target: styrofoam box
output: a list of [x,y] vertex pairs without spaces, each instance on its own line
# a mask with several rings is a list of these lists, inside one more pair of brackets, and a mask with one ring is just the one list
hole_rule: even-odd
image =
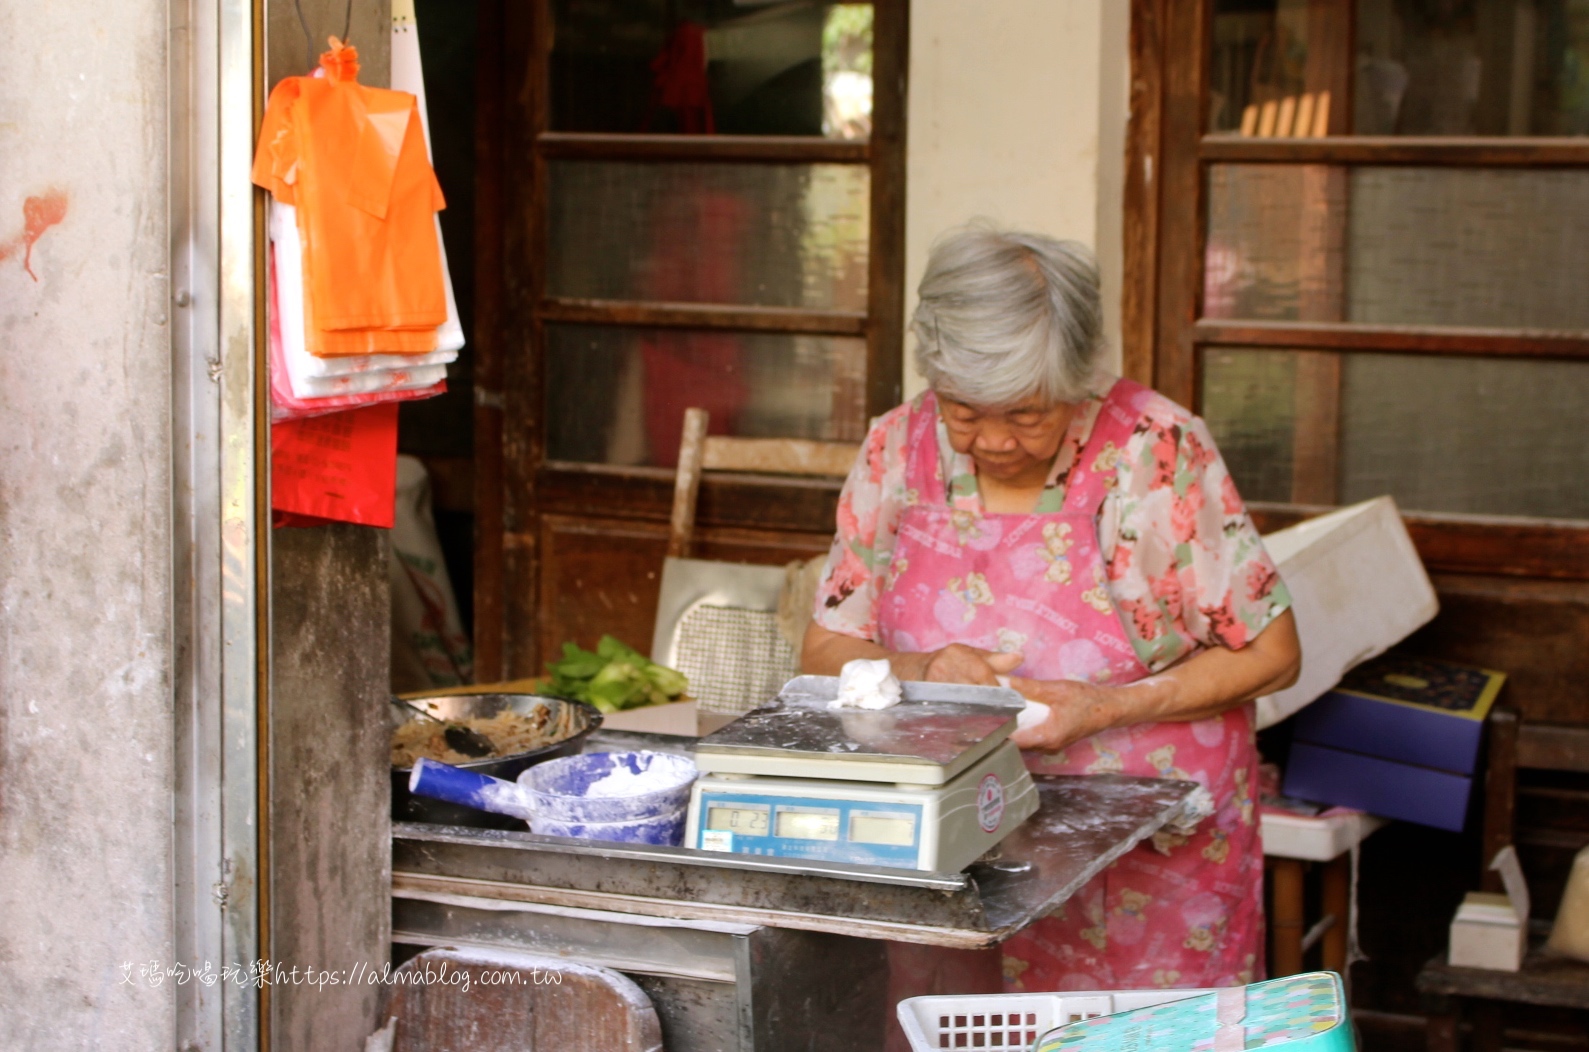
[[1260,814],[1262,844],[1265,855],[1278,857],[1325,862],[1337,858],[1384,824],[1384,820],[1362,812],[1345,810],[1313,817],[1283,813],[1265,809]]
[[1264,542],[1292,596],[1303,656],[1300,677],[1295,685],[1257,700],[1257,726],[1261,728],[1276,724],[1333,688],[1346,671],[1389,648],[1432,619],[1438,611],[1437,597],[1392,498],[1384,496],[1335,511],[1266,536]]
[[1199,989],[1155,990],[1130,991],[1082,991],[1049,993],[921,996],[905,999],[897,1005],[898,1019],[915,1052],[938,1052],[945,1049],[975,1049],[993,1052],[1025,1052],[1049,1029],[1074,1021],[1172,1002],[1212,991]]

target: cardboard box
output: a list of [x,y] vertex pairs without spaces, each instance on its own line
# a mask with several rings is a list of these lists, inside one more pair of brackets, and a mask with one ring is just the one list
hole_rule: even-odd
[[1500,872],[1507,893],[1493,894],[1473,892],[1466,895],[1451,924],[1448,959],[1451,966],[1510,971],[1519,970],[1527,949],[1527,922],[1530,908],[1529,893],[1513,847],[1507,845],[1497,855],[1490,868]]
[[1335,688],[1296,715],[1294,738],[1320,745],[1362,753],[1402,763],[1467,775],[1475,770],[1485,720],[1506,677],[1498,672],[1390,653],[1349,671]]
[[1286,795],[1349,807],[1453,831],[1462,830],[1483,734],[1483,723],[1503,683],[1503,673],[1389,653],[1351,670],[1336,688],[1297,714],[1284,784]]
[[1332,688],[1352,667],[1387,650],[1433,618],[1438,610],[1437,597],[1391,497],[1381,497],[1314,518],[1264,537],[1264,542],[1292,596],[1293,610],[1303,650],[1303,665],[1296,685],[1256,700],[1257,725],[1260,729],[1274,724],[1300,710]]
[[695,701],[682,701],[668,704],[631,709],[603,715],[602,729],[693,736],[699,735],[697,709]]
[[1472,786],[1472,778],[1293,740],[1283,788],[1288,796],[1353,808],[1373,814],[1458,832],[1464,828]]
[[1526,949],[1526,925],[1520,921],[1508,895],[1470,892],[1465,897],[1450,926],[1449,963],[1454,966],[1510,971],[1518,971]]

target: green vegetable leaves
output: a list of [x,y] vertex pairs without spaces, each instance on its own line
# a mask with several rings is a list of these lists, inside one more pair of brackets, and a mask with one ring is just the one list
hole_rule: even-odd
[[686,677],[676,671],[654,663],[612,636],[602,636],[594,654],[571,643],[564,643],[562,659],[547,664],[552,677],[548,693],[587,702],[608,713],[678,700],[688,688]]

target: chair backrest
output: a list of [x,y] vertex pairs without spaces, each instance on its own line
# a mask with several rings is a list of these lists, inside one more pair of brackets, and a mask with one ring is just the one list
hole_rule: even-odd
[[798,673],[799,654],[779,630],[777,607],[786,576],[786,568],[669,557],[664,562],[651,655],[653,660],[681,672],[689,681],[689,693],[700,713],[711,715],[738,715],[771,699],[788,679]]
[[787,439],[736,438],[707,435],[708,411],[693,407],[685,412],[667,558],[664,563],[651,658],[683,673],[690,681],[690,693],[702,714],[737,715],[769,700],[799,669],[798,647],[779,626],[779,599],[792,568],[717,562],[688,558],[693,537],[698,490],[704,470],[813,477],[841,477],[847,474],[859,451],[859,444]]
[[[1521,769],[1559,771],[1589,774],[1589,726],[1570,726],[1523,722],[1514,709],[1498,706],[1489,715],[1485,807],[1483,830],[1483,863],[1486,867],[1497,851],[1516,840],[1517,771]],[[1499,876],[1485,868],[1484,889],[1501,892]]]
[[706,409],[688,408],[685,412],[672,512],[668,555],[687,558],[692,543],[700,481],[704,470],[813,477],[842,477],[847,475],[859,451],[860,444],[792,439],[744,438],[708,435],[709,415]]

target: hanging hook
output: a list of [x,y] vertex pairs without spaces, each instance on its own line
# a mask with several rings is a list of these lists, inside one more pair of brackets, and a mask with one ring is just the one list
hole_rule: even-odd
[[[305,70],[311,73],[317,64],[314,48],[315,37],[309,26],[302,7],[302,0],[293,0],[295,11],[305,38],[306,57]],[[351,28],[352,0],[346,0],[343,31],[338,39],[343,45],[347,43]]]
[[306,59],[305,68],[306,73],[311,72],[315,68],[314,41],[314,36],[309,27],[301,5],[301,0],[293,0],[298,19],[305,38]]

